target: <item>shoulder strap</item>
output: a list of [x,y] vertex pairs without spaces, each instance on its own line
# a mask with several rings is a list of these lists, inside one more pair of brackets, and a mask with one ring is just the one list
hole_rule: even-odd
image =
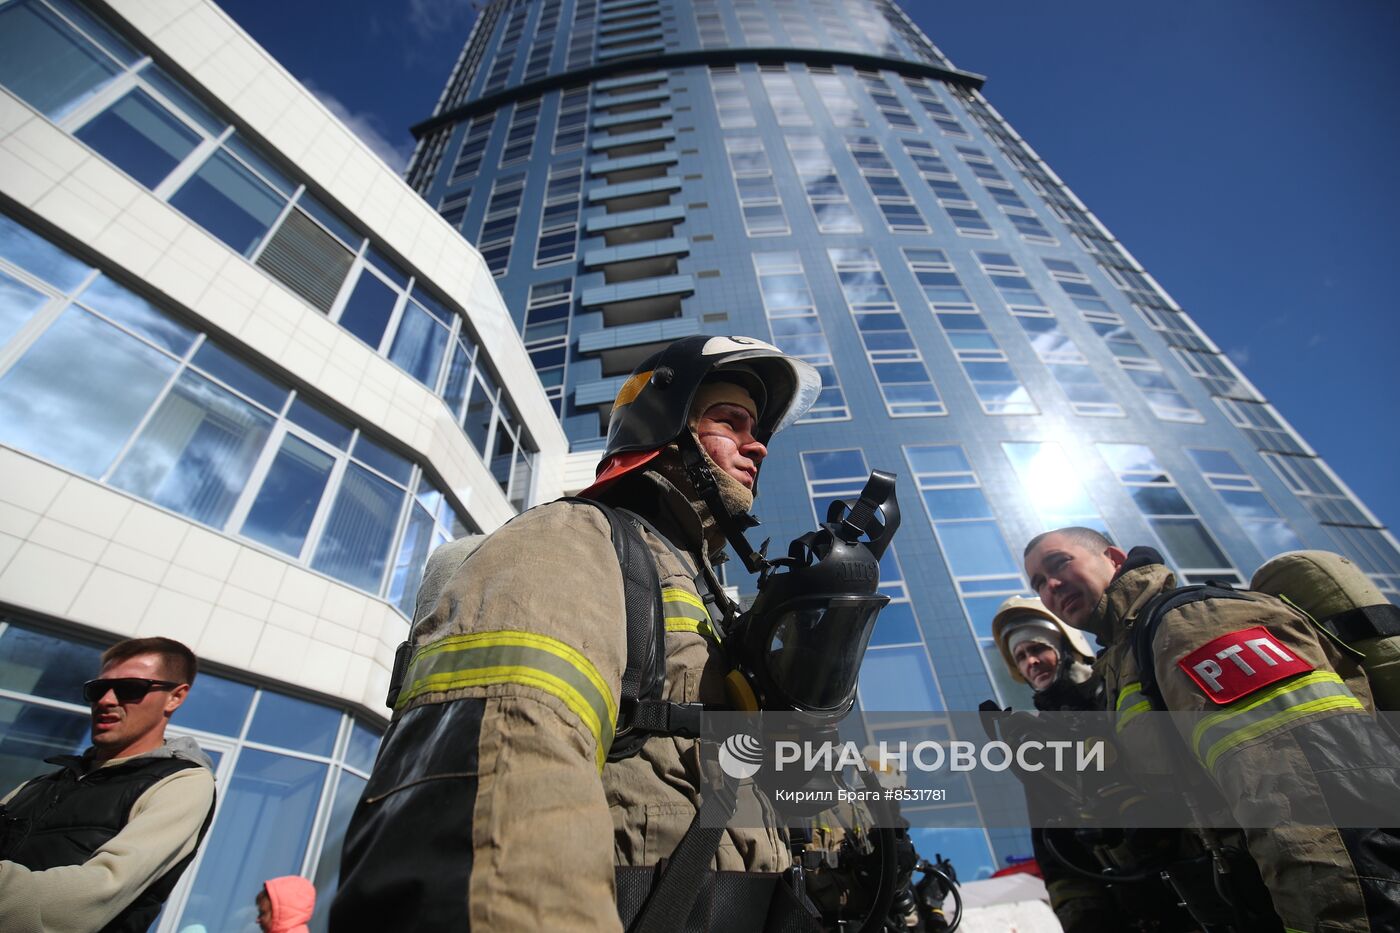
[[1210,581],[1204,584],[1193,584],[1166,591],[1153,597],[1139,614],[1131,630],[1132,647],[1141,682],[1142,693],[1155,710],[1165,710],[1166,706],[1156,677],[1154,647],[1155,636],[1164,618],[1173,610],[1197,601],[1216,598],[1249,599],[1245,592],[1234,589],[1226,582]]
[[591,505],[603,513],[610,525],[612,541],[623,577],[627,633],[627,664],[622,676],[618,720],[615,737],[607,760],[617,761],[635,754],[652,731],[648,726],[664,725],[664,721],[653,723],[654,716],[645,716],[646,722],[637,722],[639,703],[648,707],[662,699],[665,679],[665,647],[664,612],[659,577],[654,560],[632,513],[615,509],[599,501],[580,497],[565,497],[562,501]]

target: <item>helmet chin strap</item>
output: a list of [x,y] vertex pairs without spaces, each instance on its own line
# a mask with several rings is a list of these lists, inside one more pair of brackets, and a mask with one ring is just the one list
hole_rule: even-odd
[[745,536],[744,530],[758,525],[759,521],[751,514],[732,515],[725,503],[711,467],[693,432],[685,430],[678,439],[678,445],[686,475],[697,494],[702,498],[736,554],[750,573],[757,573],[768,567],[768,561],[751,547]]

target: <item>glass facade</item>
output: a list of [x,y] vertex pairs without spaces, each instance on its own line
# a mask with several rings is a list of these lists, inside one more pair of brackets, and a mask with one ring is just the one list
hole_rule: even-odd
[[[233,933],[251,928],[256,912],[253,897],[265,879],[297,873],[315,880],[319,903],[329,904],[338,882],[338,865],[345,826],[371,769],[382,731],[346,711],[232,678],[206,672],[199,674],[187,700],[172,718],[167,734],[192,737],[213,760],[218,791],[216,815],[198,855],[173,892],[153,930],[170,933],[199,925],[211,933]],[[66,638],[0,615],[0,794],[52,769],[45,757],[80,753],[89,743],[89,708],[81,703],[81,684],[98,670],[102,645]],[[325,911],[318,911],[311,929],[326,930]]]
[[[476,448],[485,457],[508,445],[522,464],[499,471],[507,485],[514,476],[531,477],[534,446],[512,423],[511,402],[492,379],[470,382],[470,371],[491,368],[464,316],[346,219],[311,193],[295,171],[267,152],[87,10],[70,0],[21,0],[0,8],[0,84],[193,221],[442,399],[461,422],[483,406],[498,414],[490,426],[512,434],[507,445],[483,436]],[[512,121],[511,139],[530,141],[535,130],[522,103],[519,121]],[[529,491],[501,486],[514,501],[528,499]],[[490,385],[495,395],[467,398],[461,388],[483,391]]]
[[[893,603],[877,628],[860,694],[866,708],[973,709],[986,697],[1026,705],[990,647],[989,619],[1005,596],[1027,592],[1020,550],[1033,534],[1070,522],[1106,529],[1123,545],[1157,545],[1182,575],[1244,579],[1268,555],[1296,546],[1343,549],[1394,594],[1400,577],[1396,543],[985,100],[977,77],[956,69],[890,0],[500,0],[485,7],[435,112],[423,124],[408,181],[490,251],[506,230],[534,248],[491,254],[503,294],[531,348],[574,451],[597,450],[620,376],[665,341],[691,333],[752,333],[815,365],[824,379],[818,406],[773,443],[757,509],[775,543],[805,532],[830,496],[857,491],[868,467],[898,472],[906,519],[883,572]],[[1023,833],[951,830],[916,840],[922,848],[953,853],[961,876],[971,878],[1030,848]],[[577,203],[572,196],[578,149],[535,150],[530,163],[515,162],[511,128],[525,106],[541,139],[567,137],[585,147]],[[504,188],[517,208],[509,217],[491,205]]]
[[[211,527],[255,543],[372,594],[386,596],[408,617],[427,552],[438,544],[477,530],[420,465],[389,449],[369,429],[328,411],[321,402],[262,370],[233,347],[203,333],[11,219],[0,214],[0,321],[5,321],[0,346],[0,441]],[[496,435],[511,438],[509,424]]]

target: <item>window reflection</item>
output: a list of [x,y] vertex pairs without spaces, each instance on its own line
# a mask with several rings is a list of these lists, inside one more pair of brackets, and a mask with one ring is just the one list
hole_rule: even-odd
[[191,371],[185,372],[144,429],[112,478],[112,484],[206,524],[224,524],[272,427],[273,418]]
[[244,535],[294,557],[300,556],[311,524],[328,483],[335,458],[295,436],[287,435],[242,528]]
[[[0,440],[89,476],[101,476],[113,460],[176,367],[173,361],[78,308],[69,308],[0,379]],[[79,370],[73,362],[86,362]]]
[[193,151],[202,138],[158,104],[149,94],[137,88],[75,131],[75,135],[147,188],[154,188]]
[[[468,524],[408,460],[301,397],[289,387],[105,276],[67,260],[66,254],[6,219],[0,230],[0,361],[0,441],[100,480],[220,530],[237,533],[298,560],[316,554],[316,568],[379,596],[388,561],[400,554],[404,573],[395,578],[411,599],[424,543],[429,547],[466,532]],[[499,420],[497,474],[509,488],[509,502],[525,507],[534,467],[508,408],[498,416],[494,391],[480,412],[485,430]],[[433,535],[400,543],[402,506],[412,483],[437,496]],[[22,272],[78,286],[89,281],[74,304],[57,292],[5,272],[22,262]],[[38,335],[21,350],[5,354],[6,332]],[[430,301],[423,313],[435,329],[447,311]],[[348,449],[361,466],[345,467]],[[488,376],[478,371],[478,385],[490,385]]]
[[30,0],[0,9],[0,82],[22,99],[54,121],[60,119],[112,79],[122,69],[92,43],[75,33],[44,5]]
[[244,747],[239,753],[233,776],[223,793],[221,809],[204,845],[204,855],[180,921],[181,925],[202,924],[209,933],[240,933],[251,925],[256,913],[253,896],[266,879],[300,872],[327,769],[326,764]]
[[319,858],[312,879],[315,887],[318,907],[308,925],[312,933],[323,933],[328,929],[330,905],[338,888],[340,863],[348,824],[367,781],[363,778],[341,769],[338,784]]
[[280,746],[316,755],[329,755],[333,749],[341,719],[337,712],[327,707],[281,694],[263,691],[246,737],[251,741]]
[[89,743],[90,718],[82,713],[28,704],[0,697],[0,787],[5,795],[23,783],[52,769],[53,765],[44,763],[51,756],[79,754]]

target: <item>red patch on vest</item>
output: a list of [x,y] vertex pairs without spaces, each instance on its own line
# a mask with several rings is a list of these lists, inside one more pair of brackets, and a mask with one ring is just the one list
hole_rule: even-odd
[[1209,700],[1218,705],[1225,705],[1271,684],[1292,676],[1313,671],[1314,667],[1284,646],[1264,627],[1260,626],[1229,634],[1213,640],[1179,660],[1178,665],[1202,690]]

